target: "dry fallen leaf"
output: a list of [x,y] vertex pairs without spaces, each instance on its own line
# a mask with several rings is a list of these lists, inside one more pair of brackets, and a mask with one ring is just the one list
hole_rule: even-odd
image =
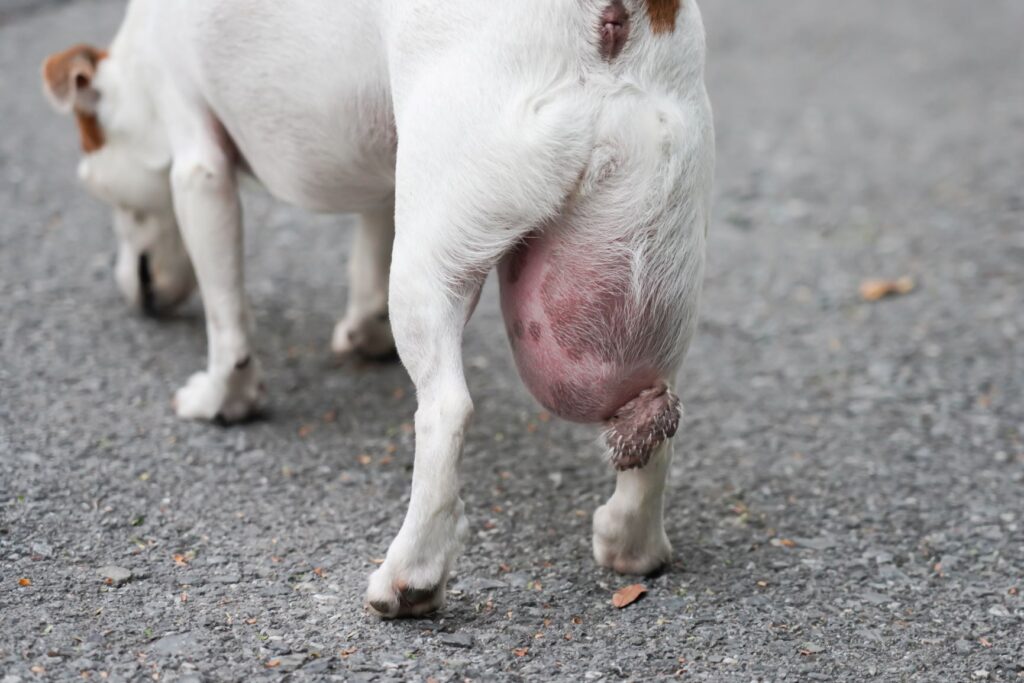
[[279,659],[271,659],[265,664],[266,668],[274,668],[278,667],[281,663]]
[[185,555],[179,554],[174,554],[173,559],[176,565],[182,567],[187,566],[188,560]]
[[370,465],[372,462],[372,457],[367,454],[361,454],[356,458],[361,465],[366,466]]
[[312,570],[314,574],[321,578],[324,578],[325,574],[325,570],[321,567],[317,567]]
[[357,652],[357,648],[351,647],[340,651],[339,654],[342,659],[345,659]]
[[983,637],[979,638],[979,642],[983,647],[988,648],[992,648],[993,644],[987,638]]
[[529,651],[529,647],[520,647],[522,648],[517,648],[512,651],[516,657],[523,657],[527,655]]
[[32,582],[29,578],[20,578],[18,582],[20,587],[26,587],[31,586]]
[[620,589],[613,595],[612,602],[614,607],[621,609],[637,601],[641,596],[647,592],[647,588],[641,584],[634,584]]
[[33,673],[40,674],[45,673],[45,669],[43,666],[39,665],[35,665],[30,668],[30,669]]
[[302,424],[298,430],[298,435],[300,439],[306,439],[314,430],[314,425],[310,424]]
[[861,283],[859,290],[862,299],[869,302],[874,302],[890,296],[909,294],[915,287],[915,281],[910,276],[905,276],[894,280],[876,279],[866,280]]

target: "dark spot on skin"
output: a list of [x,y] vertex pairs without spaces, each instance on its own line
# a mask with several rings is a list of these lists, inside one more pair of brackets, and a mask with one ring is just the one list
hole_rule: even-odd
[[242,370],[246,368],[250,365],[251,361],[251,355],[247,355],[246,357],[235,364],[235,370]]
[[138,264],[138,275],[140,291],[140,303],[145,314],[151,316],[155,316],[159,313],[157,305],[155,293],[153,287],[152,273],[150,268],[149,259],[147,254],[140,254]]
[[541,338],[542,332],[542,325],[537,322],[531,322],[528,327],[531,339],[535,342],[539,342]]
[[516,320],[513,325],[512,330],[512,334],[516,340],[520,340],[523,338],[525,331],[523,323],[521,320]]
[[621,0],[614,0],[602,13],[600,19],[600,54],[607,62],[616,58],[624,47],[629,35],[629,14]]

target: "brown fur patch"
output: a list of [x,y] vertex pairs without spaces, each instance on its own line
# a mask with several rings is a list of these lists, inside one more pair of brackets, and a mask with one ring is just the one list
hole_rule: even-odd
[[106,51],[83,44],[74,46],[47,58],[43,65],[43,79],[50,94],[56,103],[71,106],[79,131],[82,149],[87,153],[95,152],[103,146],[105,140],[103,131],[93,109],[80,106],[75,102],[76,91],[90,88],[98,63],[109,55]]
[[77,111],[75,114],[80,136],[80,141],[82,149],[85,153],[91,153],[101,149],[105,141],[103,130],[97,118],[94,114],[85,114]]
[[675,28],[677,15],[681,5],[682,0],[645,0],[647,7],[647,11],[653,32],[658,33],[672,32]]

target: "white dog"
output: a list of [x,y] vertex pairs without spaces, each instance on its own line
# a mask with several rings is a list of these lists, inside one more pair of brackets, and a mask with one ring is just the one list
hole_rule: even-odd
[[246,418],[261,397],[259,366],[250,349],[250,316],[243,291],[242,232],[236,176],[245,171],[281,200],[316,211],[361,213],[352,259],[349,309],[333,334],[335,351],[386,352],[394,343],[417,388],[415,468],[408,514],[381,567],[370,578],[367,601],[382,616],[422,614],[443,605],[446,580],[467,531],[457,472],[472,404],[464,379],[460,340],[488,271],[498,266],[506,326],[522,377],[542,405],[569,420],[603,424],[618,479],[614,496],[594,514],[594,553],[598,563],[624,573],[648,573],[666,563],[672,551],[663,528],[663,489],[681,408],[671,386],[694,331],[702,278],[714,153],[712,116],[703,81],[705,43],[701,17],[695,0],[310,0],[298,4],[265,0],[131,0],[125,21],[108,51],[80,45],[50,57],[44,65],[45,88],[57,106],[77,117],[84,151],[78,175],[91,192],[112,205],[119,248],[116,277],[128,299],[161,311],[186,298],[197,278],[207,315],[208,366],[175,394],[175,410],[183,418]]

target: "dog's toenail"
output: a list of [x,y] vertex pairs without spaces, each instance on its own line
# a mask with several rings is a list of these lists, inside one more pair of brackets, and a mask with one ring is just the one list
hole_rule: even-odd
[[249,366],[251,359],[251,355],[247,355],[245,358],[235,364],[235,370],[242,370]]
[[405,589],[400,592],[399,596],[400,602],[403,606],[410,607],[432,600],[436,593],[436,589]]
[[391,614],[391,606],[389,603],[382,601],[370,601],[369,605],[373,610],[382,615],[387,615]]

